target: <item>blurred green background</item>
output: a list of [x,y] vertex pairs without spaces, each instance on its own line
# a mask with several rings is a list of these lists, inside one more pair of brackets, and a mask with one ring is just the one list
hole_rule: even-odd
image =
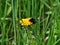
[[[60,0],[0,0],[0,45],[60,45]],[[31,27],[25,26],[21,26],[17,20],[25,18],[29,18],[30,17],[35,18],[37,21],[37,23],[33,25],[29,26]]]

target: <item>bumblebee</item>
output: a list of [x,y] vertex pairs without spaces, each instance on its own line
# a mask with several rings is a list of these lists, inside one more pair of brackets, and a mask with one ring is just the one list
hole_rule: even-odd
[[28,26],[36,23],[36,19],[32,18],[26,18],[19,20],[19,23],[23,26]]

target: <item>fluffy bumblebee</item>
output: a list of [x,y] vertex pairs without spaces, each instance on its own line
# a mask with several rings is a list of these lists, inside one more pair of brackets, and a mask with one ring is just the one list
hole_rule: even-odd
[[19,23],[23,26],[28,26],[36,23],[36,19],[32,18],[26,18],[19,20]]

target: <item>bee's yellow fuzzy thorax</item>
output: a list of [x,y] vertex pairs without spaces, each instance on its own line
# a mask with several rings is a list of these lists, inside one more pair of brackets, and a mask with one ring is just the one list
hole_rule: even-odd
[[23,19],[19,21],[21,24],[22,25],[27,26],[32,24],[32,22],[28,21],[32,18],[25,18],[27,19]]

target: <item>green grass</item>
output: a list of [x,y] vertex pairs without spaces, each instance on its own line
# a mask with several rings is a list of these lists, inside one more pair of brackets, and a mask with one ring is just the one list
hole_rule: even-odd
[[[60,45],[60,0],[0,0],[0,45]],[[27,17],[31,17],[36,19],[37,20],[36,24],[32,25],[30,26],[32,27],[25,26],[21,26],[17,20],[20,19],[25,18],[29,18]]]

